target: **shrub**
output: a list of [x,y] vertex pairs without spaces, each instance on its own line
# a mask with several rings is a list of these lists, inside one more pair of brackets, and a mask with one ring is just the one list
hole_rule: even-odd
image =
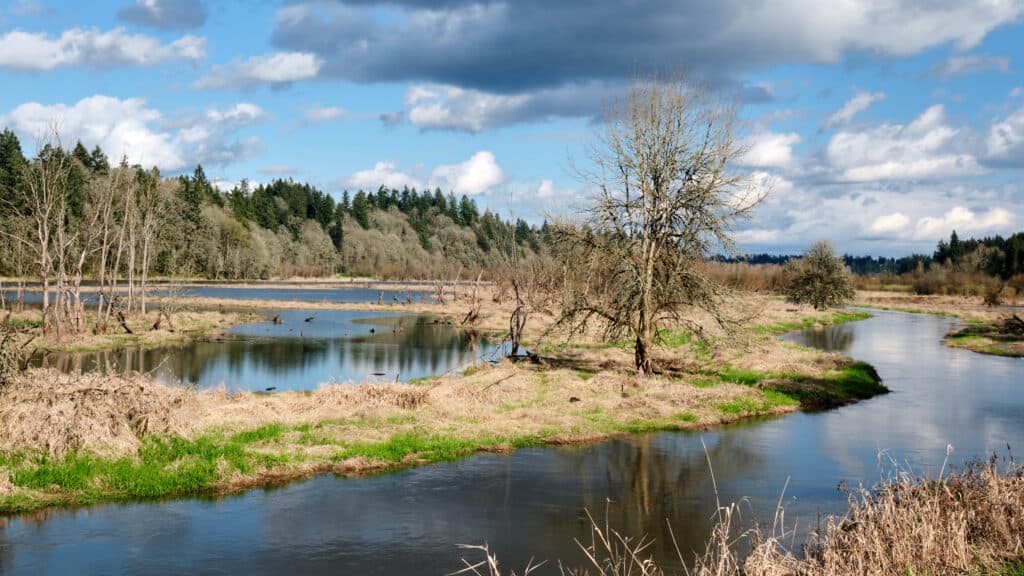
[[816,241],[805,253],[801,259],[789,261],[786,266],[788,281],[788,295],[791,302],[798,303],[808,303],[819,309],[842,305],[854,297],[854,290],[850,272],[845,266],[842,259],[837,256],[831,243],[824,241]]

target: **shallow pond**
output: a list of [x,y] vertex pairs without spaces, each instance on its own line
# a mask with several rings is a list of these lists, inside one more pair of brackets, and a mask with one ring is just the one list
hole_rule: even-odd
[[[216,500],[194,499],[58,510],[8,519],[0,530],[0,574],[167,574],[445,574],[461,569],[459,543],[489,543],[506,569],[521,568],[531,557],[578,564],[583,559],[572,539],[589,540],[586,510],[627,534],[645,533],[657,540],[650,553],[670,564],[675,555],[666,526],[669,521],[685,555],[703,547],[716,501],[703,448],[706,444],[723,503],[747,497],[744,518],[768,521],[785,485],[786,519],[802,534],[815,526],[820,513],[843,511],[846,497],[835,488],[840,481],[872,483],[880,477],[879,455],[934,473],[945,459],[947,443],[954,445],[953,463],[1024,447],[1024,360],[979,355],[941,346],[940,339],[954,322],[940,317],[880,311],[872,320],[786,336],[787,340],[839,350],[875,365],[893,393],[840,409],[751,422],[709,432],[645,435],[581,448],[530,449],[507,455],[489,454],[378,477],[351,480],[329,476]],[[557,565],[549,564],[540,573],[558,574]]]
[[159,381],[172,384],[182,383],[204,388],[223,386],[229,389],[264,390],[311,390],[326,382],[385,382],[402,381],[446,373],[496,356],[496,344],[485,338],[472,338],[458,327],[441,323],[431,316],[376,312],[324,310],[286,310],[277,312],[280,324],[266,321],[236,326],[229,331],[230,338],[223,341],[195,341],[184,345],[151,349],[138,348],[90,353],[52,354],[43,358],[40,364],[66,371],[152,372]]

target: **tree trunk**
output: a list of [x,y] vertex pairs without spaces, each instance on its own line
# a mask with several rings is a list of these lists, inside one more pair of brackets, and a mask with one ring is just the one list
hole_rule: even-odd
[[652,336],[652,332],[650,322],[645,310],[639,310],[638,329],[636,333],[635,350],[635,365],[639,376],[643,377],[651,375],[653,370],[653,363],[651,358]]

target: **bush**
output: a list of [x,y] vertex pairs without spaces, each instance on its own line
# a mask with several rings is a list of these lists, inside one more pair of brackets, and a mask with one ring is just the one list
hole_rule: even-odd
[[817,241],[810,247],[801,259],[789,261],[786,266],[788,280],[788,293],[790,302],[810,304],[819,309],[842,305],[851,300],[855,295],[850,272],[845,266],[842,259],[836,255],[834,248],[828,241]]

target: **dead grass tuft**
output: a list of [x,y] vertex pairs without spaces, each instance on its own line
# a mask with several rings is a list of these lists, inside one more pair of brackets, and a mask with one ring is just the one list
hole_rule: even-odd
[[187,427],[184,407],[194,405],[195,397],[185,390],[161,385],[148,378],[131,376],[125,377],[95,374],[73,375],[50,370],[36,369],[16,378],[0,390],[0,445],[7,449],[44,450],[56,456],[83,449],[105,456],[116,456],[134,453],[140,445],[140,439],[147,434],[181,434]]

